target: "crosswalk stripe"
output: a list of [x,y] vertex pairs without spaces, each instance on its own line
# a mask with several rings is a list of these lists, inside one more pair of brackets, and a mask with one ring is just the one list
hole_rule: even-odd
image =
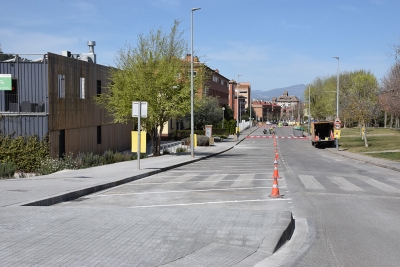
[[176,178],[171,181],[173,182],[184,182],[189,180],[198,175],[200,174],[198,173],[187,173],[183,175]]
[[324,189],[324,188],[313,176],[309,175],[298,175],[301,181],[307,189]]
[[203,183],[201,183],[197,184],[197,187],[202,187],[206,185],[207,187],[211,187],[215,185],[225,178],[228,174],[224,173],[225,174],[214,174],[205,179],[204,181],[209,182],[205,184]]
[[384,183],[378,181],[372,178],[367,177],[363,176],[364,177],[358,177],[359,179],[368,184],[376,188],[389,193],[400,193],[400,190],[394,187]]
[[255,175],[253,174],[241,174],[235,181],[231,186],[232,187],[244,187],[251,186],[252,184],[252,180],[254,180]]
[[337,186],[343,190],[348,191],[364,191],[363,189],[353,184],[342,177],[330,177],[330,178]]

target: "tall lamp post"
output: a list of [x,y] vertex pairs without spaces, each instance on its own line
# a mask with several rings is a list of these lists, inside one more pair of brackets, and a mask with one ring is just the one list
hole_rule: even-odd
[[309,107],[308,114],[308,133],[311,134],[310,131],[311,115],[311,107],[310,96],[310,92],[311,88],[309,83],[308,88],[308,109]]
[[240,133],[240,124],[241,120],[240,122],[241,112],[241,104],[239,100],[239,88],[240,84],[239,80],[240,76],[243,76],[239,74],[238,76],[237,91],[238,107],[238,118],[237,116],[238,122],[238,130]]
[[225,107],[222,107],[223,114],[222,121],[222,129],[224,129],[224,113]]
[[[336,112],[336,118],[339,118],[339,65],[340,67],[339,62],[340,62],[339,57],[332,57],[338,60],[337,78],[337,95]],[[336,147],[338,151],[339,149],[339,141],[337,137],[336,139]]]
[[238,96],[239,91],[237,88],[235,91],[236,93],[237,103],[236,112],[237,110],[236,118],[237,122],[236,129],[236,133],[238,136],[239,130],[239,94]]
[[193,12],[202,8],[192,8],[191,11],[191,135],[190,139],[191,149],[191,157],[194,158],[194,90],[193,86],[194,82],[193,73]]

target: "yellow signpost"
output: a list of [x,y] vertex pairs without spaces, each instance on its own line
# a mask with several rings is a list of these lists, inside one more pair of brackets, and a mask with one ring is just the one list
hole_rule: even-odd
[[[131,134],[132,148],[131,152],[137,152],[138,148],[138,131],[132,131]],[[144,131],[140,131],[140,153],[146,153],[146,132]]]
[[334,130],[334,138],[339,139],[340,139],[340,134],[341,130]]

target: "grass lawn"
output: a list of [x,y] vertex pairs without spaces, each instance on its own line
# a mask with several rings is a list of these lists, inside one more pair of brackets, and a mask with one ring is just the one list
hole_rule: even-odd
[[[381,128],[367,128],[367,133],[368,147],[365,147],[364,140],[361,139],[360,128],[342,128],[339,143],[341,149],[345,149],[350,152],[357,153],[365,153],[370,156],[374,157],[387,159],[396,161],[400,161],[400,135],[400,130],[389,129]],[[387,150],[399,150],[394,152],[390,152]],[[373,152],[382,152],[380,153],[371,153]]]

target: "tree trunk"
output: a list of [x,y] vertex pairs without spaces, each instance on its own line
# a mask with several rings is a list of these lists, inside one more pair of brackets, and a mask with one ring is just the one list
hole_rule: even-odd
[[384,115],[384,128],[387,128],[387,113],[385,110]]
[[393,113],[391,113],[390,124],[390,128],[393,128]]

